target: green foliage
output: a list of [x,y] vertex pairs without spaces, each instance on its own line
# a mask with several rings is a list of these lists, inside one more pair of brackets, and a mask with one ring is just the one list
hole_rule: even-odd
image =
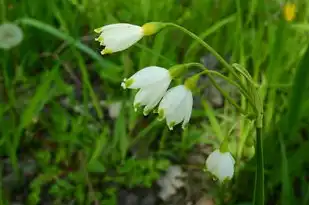
[[[237,173],[230,191],[234,194],[229,200],[229,205],[252,200],[255,157],[245,160],[246,144],[255,134],[249,120],[239,115],[228,102],[223,108],[215,109],[204,98],[200,99],[202,106],[194,110],[188,129],[181,133],[169,132],[164,124],[151,116],[145,117],[133,109],[134,92],[122,92],[120,85],[121,81],[143,67],[151,65],[170,67],[177,63],[198,62],[206,52],[197,42],[175,29],[166,29],[156,35],[142,40],[135,46],[116,55],[100,56],[100,46],[94,41],[95,36],[94,29],[103,25],[118,22],[127,22],[140,25],[150,21],[174,22],[197,34],[223,56],[231,55],[230,62],[239,64],[240,71],[245,77],[250,74],[259,91],[261,99],[264,103],[264,122],[263,134],[265,167],[266,201],[272,204],[309,204],[308,170],[308,140],[309,110],[307,57],[309,4],[305,1],[296,1],[298,12],[293,23],[284,21],[280,5],[283,1],[235,1],[203,1],[167,0],[163,1],[137,0],[128,1],[68,0],[41,1],[37,0],[18,1],[14,0],[0,0],[0,22],[14,22],[22,28],[25,37],[19,46],[6,51],[0,49],[0,162],[1,174],[8,165],[3,162],[7,157],[13,168],[14,174],[22,178],[18,188],[28,190],[29,194],[23,199],[29,204],[40,204],[48,195],[55,204],[65,204],[74,200],[78,204],[91,204],[95,201],[108,205],[116,204],[116,197],[120,186],[131,188],[142,186],[150,188],[174,160],[183,164],[195,145],[202,143],[216,147],[227,134],[230,138],[231,149],[237,160]],[[37,167],[30,177],[23,176],[20,165],[24,158],[35,159]],[[10,204],[15,192],[6,191],[2,180],[5,176],[0,175],[0,204]],[[109,103],[121,101],[121,109],[117,118],[112,118],[108,113]],[[249,109],[247,100],[242,97],[239,101],[240,107],[245,110]],[[196,93],[194,101],[199,101],[198,96],[203,93]],[[24,183],[26,177],[30,184]]]

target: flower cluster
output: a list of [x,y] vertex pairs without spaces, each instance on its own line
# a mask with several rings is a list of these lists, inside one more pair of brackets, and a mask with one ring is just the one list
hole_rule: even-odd
[[[195,86],[199,75],[187,79],[185,83],[181,85],[178,85],[169,89],[172,80],[182,74],[185,66],[178,65],[172,68],[168,69],[162,67],[154,66],[145,67],[137,72],[128,79],[124,79],[121,85],[124,89],[139,89],[134,100],[134,109],[136,110],[140,107],[144,106],[142,114],[147,115],[158,106],[157,112],[161,120],[166,119],[166,123],[171,131],[175,125],[182,123],[182,128],[185,128],[189,121],[191,116],[193,101],[192,90]],[[156,33],[166,25],[162,23],[153,22],[138,26],[125,23],[111,24],[94,30],[101,35],[96,39],[104,48],[101,53],[103,55],[125,50],[136,43],[145,36],[151,35]],[[227,143],[225,140],[219,149],[210,154],[206,162],[206,169],[210,172],[222,182],[232,178],[234,173],[234,167],[235,161],[228,149]]]
[[[166,119],[168,127],[172,130],[174,126],[182,122],[183,129],[190,120],[193,102],[192,93],[188,85],[179,85],[168,90],[171,82],[174,77],[172,71],[162,67],[154,66],[150,66],[145,68],[144,68],[136,73],[128,79],[124,79],[121,85],[125,89],[139,89],[134,100],[134,107],[136,111],[138,107],[144,106],[143,114],[148,115],[159,103],[158,111],[160,120]],[[147,23],[142,26],[140,26],[124,23],[122,23],[107,25],[94,30],[101,35],[95,39],[101,43],[99,44],[106,47],[101,51],[101,55],[122,51],[128,48],[140,40],[144,36],[152,35],[165,26],[160,23],[153,22],[151,23]]]
[[192,93],[189,86],[183,85],[179,85],[168,90],[168,88],[173,78],[172,73],[168,70],[164,68],[155,66],[151,66],[143,69],[139,71],[132,76],[128,79],[124,79],[121,85],[124,89],[128,88],[135,89],[139,89],[135,97],[134,102],[134,108],[136,109],[141,106],[145,106],[143,111],[144,115],[148,115],[159,103],[158,111],[159,115],[159,119],[163,120],[162,119],[166,118],[167,126],[172,130],[174,126],[182,122],[183,129],[188,122],[191,116],[193,102],[193,98]]

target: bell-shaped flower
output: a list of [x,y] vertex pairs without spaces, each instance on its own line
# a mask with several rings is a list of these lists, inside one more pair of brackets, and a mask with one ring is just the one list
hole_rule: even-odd
[[143,111],[144,115],[147,115],[160,101],[166,92],[169,86],[172,79],[170,73],[167,69],[160,67],[155,66],[151,66],[143,69],[134,74],[133,76],[128,79],[124,79],[121,85],[124,89],[128,88],[133,89],[141,89],[137,93],[134,100],[134,107],[137,111],[137,107],[145,106]]
[[221,152],[220,149],[217,149],[211,153],[208,157],[206,161],[206,169],[213,175],[221,182],[223,182],[232,178],[234,174],[234,167],[235,161],[230,152]]
[[101,52],[102,55],[106,54],[111,53],[122,51],[130,47],[134,44],[138,42],[143,36],[151,35],[159,31],[165,24],[157,22],[152,22],[144,24],[143,26],[134,25],[126,23],[121,23],[111,24],[98,28],[93,31],[100,34],[95,40],[100,42],[100,45],[105,46],[105,47]]
[[163,98],[159,105],[159,118],[162,119],[166,118],[166,122],[170,130],[172,130],[174,126],[182,122],[182,128],[185,128],[190,119],[192,110],[193,102],[193,98],[191,90],[184,85],[179,85],[170,89],[169,89]]

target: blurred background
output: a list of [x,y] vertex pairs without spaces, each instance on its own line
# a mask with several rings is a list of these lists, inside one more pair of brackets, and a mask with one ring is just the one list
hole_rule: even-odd
[[[194,108],[189,126],[184,132],[179,125],[171,133],[164,122],[158,121],[155,115],[143,116],[141,111],[135,112],[133,108],[134,90],[124,91],[120,85],[121,81],[146,66],[156,65],[168,68],[176,64],[188,62],[200,62],[210,68],[229,76],[215,58],[187,35],[174,28],[164,29],[156,35],[142,39],[139,43],[123,52],[102,56],[99,52],[103,49],[95,40],[94,29],[112,23],[123,22],[140,25],[150,21],[173,22],[183,26],[196,34],[210,45],[230,63],[239,63],[245,67],[259,86],[259,91],[264,103],[264,125],[263,129],[265,168],[265,195],[267,204],[309,204],[309,143],[308,139],[309,119],[309,59],[304,56],[309,40],[309,3],[304,0],[287,2],[282,0],[132,0],[128,1],[114,0],[0,0],[0,205],[88,204],[101,205],[210,205],[217,204],[250,205],[254,188],[255,156],[252,140],[255,135],[253,124],[235,110],[205,78],[200,80],[199,89],[194,95]],[[220,187],[210,174],[203,171],[206,158],[220,143],[225,136],[229,136],[231,152],[237,160],[235,176],[225,188]],[[221,86],[246,110],[247,102],[235,88],[217,78]]]

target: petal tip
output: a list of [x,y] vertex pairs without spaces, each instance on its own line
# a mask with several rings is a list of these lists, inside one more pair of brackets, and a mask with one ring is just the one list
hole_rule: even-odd
[[97,33],[101,33],[102,31],[102,27],[100,27],[93,30],[95,31],[93,32]]
[[174,122],[172,122],[168,124],[169,129],[172,130],[173,130],[173,127],[177,124]]
[[125,82],[125,81],[121,83],[121,87],[124,89],[127,89]]
[[101,51],[101,55],[104,55],[113,53],[112,50],[106,48]]
[[188,126],[187,122],[186,124],[182,124],[182,129],[185,130],[186,130]]

